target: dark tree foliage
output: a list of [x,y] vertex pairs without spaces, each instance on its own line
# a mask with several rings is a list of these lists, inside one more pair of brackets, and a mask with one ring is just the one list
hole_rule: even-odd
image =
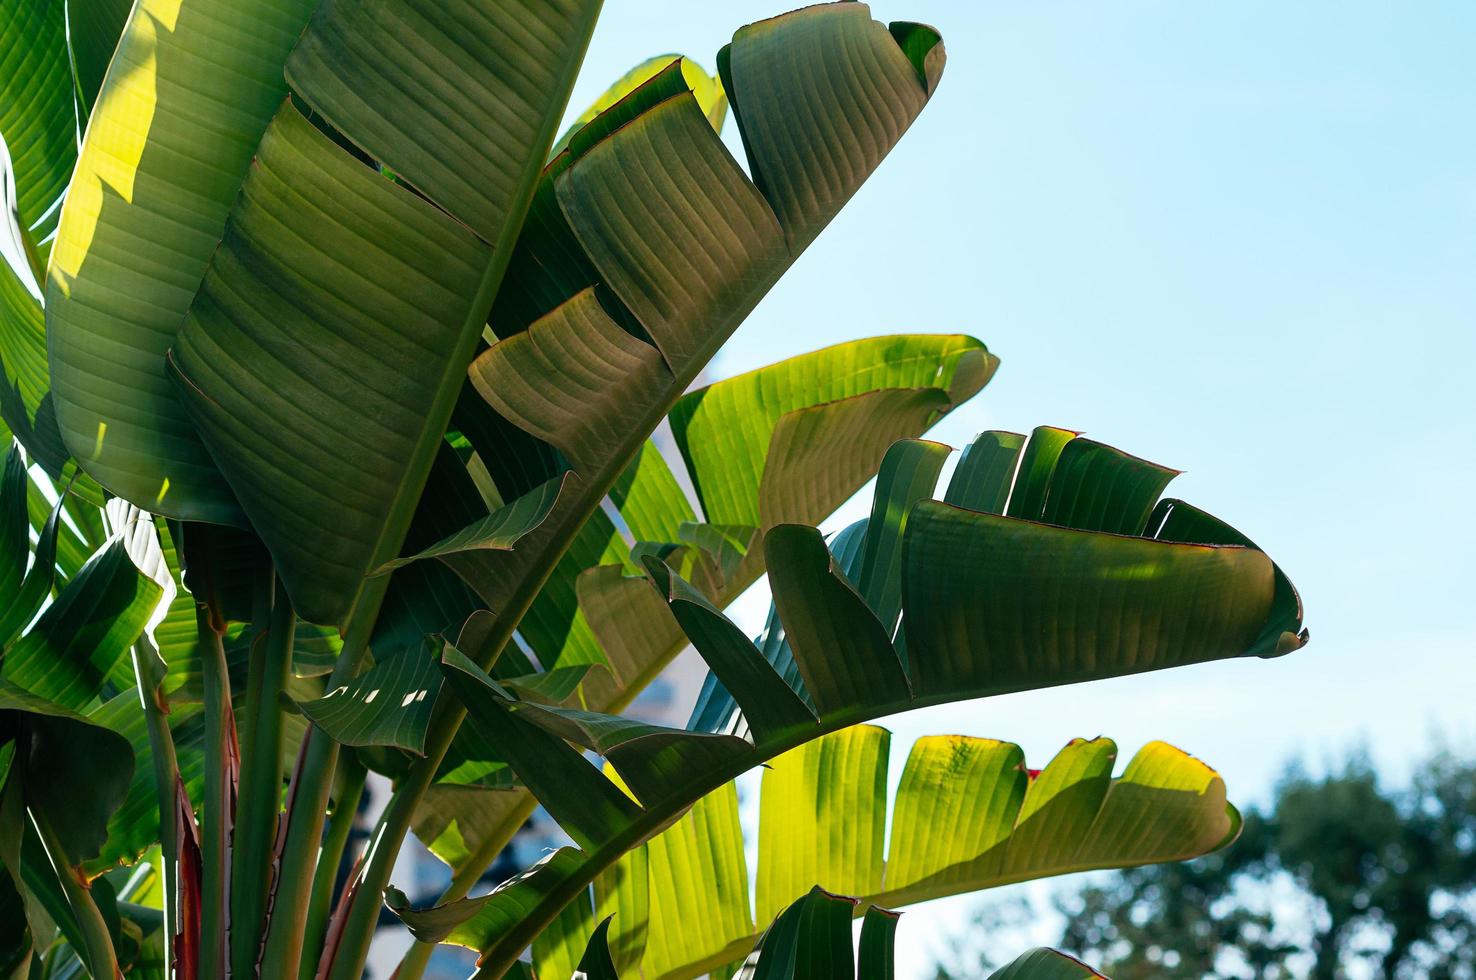
[[[1326,980],[1370,974],[1388,980],[1471,980],[1476,977],[1476,762],[1439,751],[1423,762],[1408,788],[1384,787],[1367,758],[1357,754],[1328,776],[1314,777],[1294,765],[1278,784],[1269,810],[1247,810],[1243,835],[1226,851],[1187,863],[1130,869],[1057,897],[1056,906],[1068,921],[1058,944],[1120,980],[1229,978]],[[980,967],[939,967],[938,978],[970,976]]]

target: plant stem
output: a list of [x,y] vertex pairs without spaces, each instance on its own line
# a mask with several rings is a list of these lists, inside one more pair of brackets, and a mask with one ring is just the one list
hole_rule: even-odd
[[294,613],[284,590],[275,588],[274,576],[268,569],[262,590],[265,594],[257,620],[266,619],[266,629],[252,645],[244,717],[245,732],[236,818],[231,853],[230,959],[232,976],[248,977],[254,972],[262,938],[281,800],[283,716],[278,700],[290,675],[295,621]]
[[438,719],[433,717],[427,737],[427,752],[432,751],[432,739],[436,738],[436,765],[416,765],[398,785],[378,823],[364,857],[357,896],[348,907],[339,949],[329,980],[356,980],[362,975],[363,965],[376,924],[383,893],[389,882],[389,875],[413,817],[413,813],[433,777],[444,751],[439,735],[448,743],[466,712],[458,703]]
[[[466,714],[466,707],[449,695],[438,700],[427,729],[424,755],[397,783],[388,804],[377,825],[365,855],[358,893],[350,907],[330,980],[360,980],[369,945],[378,917],[378,910],[396,858],[418,807]],[[557,560],[546,561],[537,573],[524,577],[519,593],[510,598],[481,650],[465,652],[487,670],[511,638],[513,630],[535,598]]]
[[228,671],[219,620],[202,604],[197,613],[203,681],[205,775],[202,814],[202,886],[201,939],[198,976],[223,978],[227,971],[227,928],[230,876],[230,842],[237,750]]
[[[141,640],[132,650],[137,687],[147,726],[154,775],[159,818],[161,876],[163,895],[166,950],[170,949],[179,930],[178,883],[179,843],[176,835],[176,785],[178,774],[176,749],[168,721],[168,708],[161,688],[165,667],[149,640]],[[173,980],[173,956],[165,955],[165,980]]]
[[[300,963],[310,898],[322,837],[323,825],[339,751],[339,745],[315,727],[307,729],[303,753],[291,787],[286,817],[287,834],[279,865],[279,872],[262,958],[264,963],[280,964]],[[345,683],[358,673],[388,584],[389,575],[367,579],[349,622],[343,646],[326,686],[330,690]]]
[[79,930],[83,948],[79,952],[92,975],[99,980],[109,980],[121,976],[108,927],[88,889],[42,813],[29,809],[31,820],[49,859]]
[[311,976],[316,969],[322,949],[325,929],[331,909],[334,889],[348,839],[354,824],[366,777],[366,769],[352,753],[341,757],[338,771],[339,785],[313,882],[305,932],[305,940],[299,966],[299,976]]

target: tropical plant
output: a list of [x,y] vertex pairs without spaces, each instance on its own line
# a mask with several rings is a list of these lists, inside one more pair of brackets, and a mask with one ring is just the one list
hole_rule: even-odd
[[[999,360],[970,336],[911,335],[857,340],[688,391],[723,342],[897,142],[940,83],[945,53],[931,27],[876,23],[857,2],[815,6],[743,28],[718,55],[716,78],[676,57],[643,63],[554,142],[600,4],[594,0],[136,0],[5,1],[0,116],[14,264],[0,269],[1,414],[30,461],[13,456],[2,505],[15,629],[39,620],[4,650],[6,787],[0,821],[17,959],[76,960],[96,977],[159,967],[174,976],[360,976],[384,896],[426,939],[475,936],[483,976],[510,971],[531,945],[557,976],[595,931],[596,895],[633,903],[611,929],[621,959],[676,894],[653,875],[687,873],[659,850],[688,833],[710,854],[732,856],[697,820],[724,807],[729,780],[764,761],[877,738],[856,723],[912,707],[1234,656],[1285,654],[1305,642],[1295,590],[1264,554],[1221,521],[1161,493],[1175,473],[1061,429],[984,434],[965,451],[941,501],[930,498],[949,449],[913,439],[987,384]],[[880,838],[833,867],[786,865],[783,885],[760,886],[760,923],[820,876],[875,900],[906,901],[1023,876],[1200,854],[1231,833],[1218,781],[1172,753],[1111,780],[1111,746],[1083,742],[1033,783],[1002,771],[1010,750],[972,745],[919,764],[911,806],[971,806],[966,790],[998,800],[968,845],[940,840],[880,876]],[[619,713],[689,643],[713,674],[686,731],[644,725]],[[467,899],[470,886],[538,803],[576,842],[490,895]],[[452,885],[436,909],[408,909],[389,888],[395,856],[412,830],[454,867]],[[1184,840],[1096,839],[1095,820],[1126,799],[1165,815],[1193,796]],[[394,792],[337,905],[332,893],[367,770],[392,777]],[[710,946],[662,938],[674,973],[742,956],[756,929],[746,909]],[[756,645],[721,610],[767,571],[776,607]],[[876,474],[873,515],[827,543],[815,526]],[[730,108],[749,160],[745,173],[716,135]],[[430,945],[419,943],[399,969],[402,980],[420,975]],[[94,786],[88,807],[56,800]],[[669,452],[651,439],[668,422]]]

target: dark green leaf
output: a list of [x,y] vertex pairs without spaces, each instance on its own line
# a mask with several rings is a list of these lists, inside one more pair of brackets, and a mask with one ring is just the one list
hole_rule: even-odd
[[902,563],[902,545],[907,516],[916,502],[932,495],[941,469],[951,451],[946,445],[918,440],[901,440],[889,447],[879,469],[871,514],[867,524],[864,550],[860,562],[860,573],[854,580],[860,593],[879,619],[887,637],[894,635],[901,610],[900,580]]
[[816,725],[816,717],[748,638],[703,596],[662,564],[647,558],[647,568],[685,634],[725,687],[739,703],[746,706],[746,719],[760,738],[779,732]]
[[1007,516],[1033,520],[1039,519],[1045,505],[1051,477],[1063,449],[1078,434],[1072,431],[1041,425],[1034,430],[1025,446],[1006,511]]
[[46,237],[57,221],[53,207],[65,190],[77,153],[77,128],[66,39],[65,10],[60,2],[35,3],[28,0],[5,0],[0,5],[0,134],[8,147],[15,173],[18,209],[35,242]]
[[619,980],[619,976],[612,958],[608,943],[608,932],[611,920],[609,916],[598,923],[579,962],[574,976],[575,980]]
[[[57,572],[57,544],[63,506],[60,500],[52,508],[40,530],[32,557],[32,562],[20,588],[10,595],[5,611],[0,616],[0,647],[8,649],[23,629],[32,622],[50,595]],[[4,674],[4,665],[0,663],[0,674]]]
[[116,541],[94,557],[45,610],[30,631],[12,646],[0,668],[0,675],[13,684],[74,710],[83,710],[100,691],[106,679],[141,634],[163,593],[159,585],[140,572],[130,559],[122,541]]
[[851,937],[851,920],[856,902],[852,899],[830,894],[817,886],[783,911],[763,935],[738,976],[744,980],[852,980],[855,976],[855,960]]
[[91,111],[133,5],[132,0],[67,0],[68,30],[80,99],[85,110]]
[[998,514],[1003,514],[1026,437],[1012,432],[988,431],[981,434],[963,451],[946,492],[945,502],[977,511]]
[[871,905],[866,909],[860,935],[857,962],[858,967],[857,980],[892,980],[895,976],[894,952],[896,927],[900,917],[898,913]]
[[6,459],[3,476],[0,480],[0,596],[14,596],[19,592],[26,573],[30,550],[27,502],[29,480],[23,458],[18,447],[12,447]]
[[926,102],[942,65],[943,45],[936,45],[927,79],[921,77],[903,49],[862,3],[809,7],[744,27],[719,56],[719,67],[756,181],[778,216],[794,255],[802,251],[887,154]]
[[1078,438],[1070,441],[1062,449],[1050,480],[1048,493],[1040,519],[1048,523],[1085,530],[1134,535],[1140,535],[1159,496],[1178,471],[1152,463],[1089,439]]
[[[767,532],[765,546],[774,599],[798,668],[822,718],[853,709],[857,705],[884,703],[908,697],[909,681],[885,627],[837,567],[818,529],[799,525],[780,525]],[[734,694],[749,718],[752,709],[740,692]]]
[[436,558],[471,550],[511,550],[520,538],[534,530],[547,516],[567,483],[575,478],[567,473],[563,478],[551,480],[457,532],[413,555],[394,559],[377,568],[374,574],[382,574],[426,558]]
[[1267,620],[1273,589],[1273,564],[1258,551],[1234,547],[1203,547],[1065,529],[974,512],[927,500],[916,507],[909,521],[903,579],[905,620],[912,680],[920,696],[967,690],[983,695],[1244,655]]
[[48,823],[70,859],[80,864],[96,856],[104,846],[109,818],[127,797],[134,766],[134,752],[125,737],[90,721],[62,706],[0,680],[0,711],[18,713],[24,734],[23,751],[12,764],[11,778],[22,778],[26,805],[45,814]]
[[686,783],[695,774],[734,764],[735,760],[752,752],[752,744],[735,736],[698,733],[660,727],[616,716],[523,703],[516,708],[516,715],[559,737],[585,747],[605,757],[645,807],[659,806],[674,796],[691,795]]
[[456,649],[447,647],[442,660],[442,671],[451,689],[468,709],[468,722],[491,744],[499,747],[521,779],[575,841],[588,848],[613,829],[633,819],[640,810],[630,798],[561,739],[514,715],[507,693]]
[[1022,955],[1000,970],[991,974],[989,980],[1093,980],[1106,980],[1105,976],[1070,956],[1051,949],[1037,948]]
[[[1250,548],[1257,547],[1250,539],[1217,518],[1180,500],[1164,499],[1148,520],[1148,533],[1157,540],[1219,545],[1237,545]],[[1264,629],[1250,652],[1260,656],[1276,656],[1291,652],[1306,644],[1309,638],[1308,631],[1302,628],[1302,604],[1297,591],[1280,567],[1276,565],[1272,613]]]
[[299,709],[316,725],[339,743],[356,746],[390,746],[416,753],[423,752],[427,726],[442,684],[438,663],[439,646],[427,644],[413,646],[389,655],[345,685],[329,691],[319,699],[298,702]]

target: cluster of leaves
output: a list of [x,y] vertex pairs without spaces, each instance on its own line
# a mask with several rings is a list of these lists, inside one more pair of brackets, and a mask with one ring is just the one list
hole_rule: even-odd
[[[856,2],[815,6],[740,29],[710,75],[681,58],[647,61],[553,140],[601,5],[595,0],[137,0],[125,21],[116,3],[6,1],[0,76],[9,234],[25,266],[0,265],[1,415],[28,456],[12,455],[4,495],[4,789],[0,811],[15,964],[72,960],[92,974],[360,976],[383,900],[423,939],[400,966],[401,980],[419,976],[434,941],[478,949],[480,976],[503,975],[531,945],[540,976],[572,973],[595,934],[622,966],[675,978],[737,963],[782,908],[752,975],[804,974],[794,922],[849,918],[816,884],[895,904],[1050,873],[1201,855],[1232,838],[1239,821],[1212,771],[1172,748],[1150,745],[1114,780],[1111,742],[1075,742],[1035,777],[1012,746],[975,739],[919,743],[894,806],[898,825],[954,831],[893,837],[883,865],[884,733],[856,724],[911,707],[1239,656],[1280,656],[1306,642],[1296,590],[1264,553],[1227,524],[1163,493],[1175,472],[1059,428],[985,433],[965,450],[946,488],[937,486],[949,448],[915,438],[989,382],[999,361],[971,336],[914,335],[857,340],[688,392],[724,341],[886,156],[937,89],[946,60],[938,32],[913,22],[878,23]],[[829,809],[855,847],[764,848],[754,919],[729,783],[742,772],[777,758],[766,807]],[[688,644],[712,671],[686,729],[645,726],[619,712]],[[538,803],[576,842],[487,895],[466,898],[471,884]],[[409,908],[389,885],[397,853],[412,831],[455,869],[451,888],[434,908]],[[390,802],[336,903],[333,890],[368,770],[395,780]],[[722,610],[766,571],[775,597],[767,629],[751,641]],[[872,515],[827,542],[815,525],[876,475]],[[740,168],[715,132],[731,108],[749,160]],[[726,903],[707,929],[689,926],[713,894]],[[114,880],[147,853],[158,874]],[[650,438],[665,423],[676,446],[665,454]]]

